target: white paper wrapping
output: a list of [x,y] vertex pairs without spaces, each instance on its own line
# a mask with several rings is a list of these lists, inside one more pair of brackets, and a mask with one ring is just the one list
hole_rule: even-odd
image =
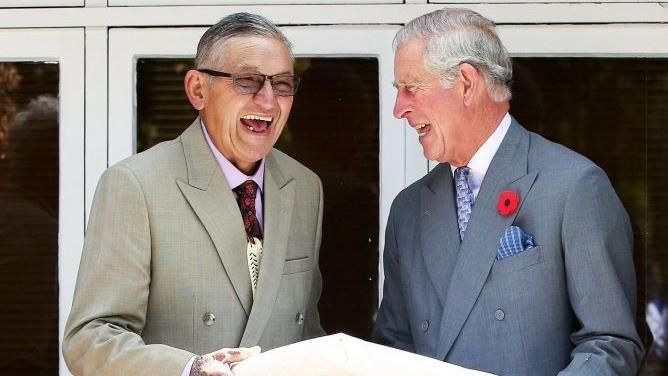
[[445,376],[473,376],[492,375],[488,373],[468,369],[441,361],[407,352],[379,345],[340,333],[293,344],[271,350],[249,358],[233,366],[232,369],[235,376],[371,376],[402,375]]

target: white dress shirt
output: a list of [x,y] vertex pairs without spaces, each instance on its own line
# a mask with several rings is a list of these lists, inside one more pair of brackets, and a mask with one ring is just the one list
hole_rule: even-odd
[[[474,196],[474,199],[477,198],[481,185],[491,162],[506,134],[511,124],[511,118],[508,112],[506,113],[497,128],[475,153],[467,165],[470,169],[468,178],[468,182]],[[451,165],[451,171],[454,178],[454,172],[457,167]]]

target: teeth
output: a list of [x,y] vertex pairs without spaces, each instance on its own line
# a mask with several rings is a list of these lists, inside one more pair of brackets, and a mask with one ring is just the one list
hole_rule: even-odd
[[241,117],[242,119],[255,120],[259,120],[269,122],[271,122],[273,118],[270,116],[266,116],[256,115],[248,114],[250,115],[245,115]]
[[417,126],[416,124],[414,128],[417,132],[419,137],[425,136],[426,132],[421,130],[429,124],[418,124]]

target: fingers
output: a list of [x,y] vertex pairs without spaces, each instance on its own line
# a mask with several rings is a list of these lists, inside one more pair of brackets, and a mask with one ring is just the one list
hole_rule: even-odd
[[191,376],[234,376],[228,364],[239,362],[249,357],[260,353],[261,350],[259,346],[256,346],[251,348],[225,348],[196,358],[192,366],[191,372]]
[[231,363],[239,362],[251,356],[259,354],[261,350],[259,346],[255,346],[251,348],[224,348],[215,352],[211,354],[217,360],[228,364]]
[[190,376],[234,376],[228,364],[222,362],[215,359],[215,358],[212,354],[208,354],[196,358],[192,366]]

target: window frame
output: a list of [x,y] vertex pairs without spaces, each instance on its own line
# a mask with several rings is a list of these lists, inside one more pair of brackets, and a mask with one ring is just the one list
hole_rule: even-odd
[[[59,344],[62,344],[64,328],[71,307],[84,237],[84,110],[84,31],[81,27],[67,29],[0,29],[0,61],[7,62],[57,62],[59,66],[59,198],[58,233],[59,322]],[[61,353],[59,353],[59,367],[61,375],[68,372]]]

